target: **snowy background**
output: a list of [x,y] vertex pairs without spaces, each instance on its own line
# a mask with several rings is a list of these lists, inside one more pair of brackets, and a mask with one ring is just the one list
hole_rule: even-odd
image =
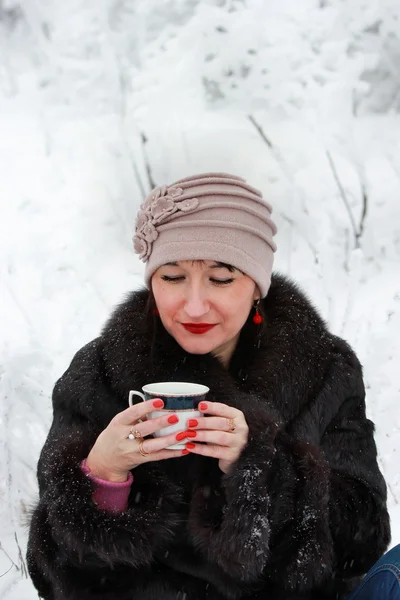
[[400,5],[398,0],[103,0],[20,0],[0,0],[0,207],[1,304],[0,509],[0,595],[3,600],[31,600],[37,596],[27,577],[25,561],[27,511],[36,497],[35,465],[51,421],[50,395],[54,383],[68,365],[75,351],[97,334],[111,310],[127,291],[141,286],[143,267],[132,252],[131,241],[135,212],[149,187],[197,172],[220,169],[241,175],[260,188],[273,206],[278,227],[276,269],[290,275],[303,286],[333,330],[353,344],[364,366],[369,416],[375,421],[380,464],[387,481],[394,542],[400,542],[399,404],[400,378]]

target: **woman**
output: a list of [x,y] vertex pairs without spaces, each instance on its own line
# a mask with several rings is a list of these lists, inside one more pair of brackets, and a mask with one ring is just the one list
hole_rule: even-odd
[[[29,570],[40,596],[48,600],[204,600],[346,598],[387,547],[390,538],[385,484],[377,465],[372,423],[366,418],[361,365],[348,343],[330,333],[318,313],[297,286],[280,274],[271,277],[276,233],[269,203],[240,177],[217,173],[191,177],[152,191],[138,213],[134,246],[146,265],[146,290],[131,293],[112,315],[99,337],[80,350],[53,390],[54,419],[38,465],[40,500],[32,518],[28,551]],[[177,440],[186,440],[186,450],[168,450],[176,436],[151,437],[157,430],[176,420],[171,414],[153,420],[146,417],[162,400],[142,402],[126,409],[129,391],[155,381],[201,382],[210,388],[209,398],[200,406],[202,417],[190,421],[188,429],[177,434]],[[387,593],[377,596],[375,585],[395,586],[387,571],[377,567],[350,598],[398,597]]]

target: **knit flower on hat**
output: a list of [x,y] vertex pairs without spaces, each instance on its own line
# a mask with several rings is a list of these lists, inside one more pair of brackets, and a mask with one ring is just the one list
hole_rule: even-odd
[[190,198],[182,201],[178,199],[183,195],[183,188],[173,186],[168,188],[165,186],[161,186],[152,191],[141,206],[136,220],[135,235],[133,239],[134,249],[142,261],[146,262],[150,256],[153,242],[158,238],[158,232],[155,226],[161,224],[169,217],[174,214],[179,212],[186,213],[194,211],[198,206],[199,203],[197,198]]

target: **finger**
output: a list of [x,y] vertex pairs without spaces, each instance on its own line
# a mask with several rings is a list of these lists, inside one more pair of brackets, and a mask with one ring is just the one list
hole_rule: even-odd
[[183,455],[183,450],[167,450],[165,449],[157,452],[149,453],[148,456],[142,457],[144,462],[150,462],[169,459],[172,458],[178,458],[183,456],[184,454],[188,454],[190,451],[186,450]]
[[151,399],[134,405],[119,413],[113,418],[113,422],[120,425],[130,425],[136,422],[153,411],[162,409],[164,405],[163,401],[160,399]]
[[[157,431],[164,428],[169,427],[178,423],[178,416],[174,413],[168,413],[159,417],[150,418],[146,421],[142,423],[137,423],[134,427],[143,437],[154,434]],[[127,431],[126,436],[128,436],[129,432],[133,427],[126,426]]]
[[228,450],[224,447],[216,445],[208,445],[197,444],[189,441],[186,445],[186,449],[191,453],[214,458],[226,460],[230,462],[233,461],[234,454],[227,451]]
[[224,417],[229,418],[233,418],[244,417],[243,412],[235,408],[222,403],[205,401],[199,404],[199,410],[204,413]]
[[227,417],[198,417],[194,419],[189,419],[187,424],[189,429],[198,430],[209,430],[230,431],[231,427]]
[[204,442],[208,444],[221,446],[226,447],[233,447],[237,445],[237,437],[239,436],[234,436],[230,433],[222,431],[217,431],[213,430],[209,431],[205,430],[200,430],[195,432],[197,436],[193,437],[189,434],[190,441],[194,442]]
[[158,452],[178,443],[184,444],[188,439],[186,435],[186,431],[180,431],[170,435],[152,438],[148,438],[144,440],[142,446],[144,451],[153,454]]

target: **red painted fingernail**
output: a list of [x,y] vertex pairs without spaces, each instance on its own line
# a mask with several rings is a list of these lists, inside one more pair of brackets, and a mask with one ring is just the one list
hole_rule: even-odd
[[189,450],[185,449],[183,450],[182,451],[182,455],[185,455],[190,454]]
[[193,443],[189,442],[185,444],[186,448],[189,449],[193,449],[197,446]]
[[185,432],[181,432],[176,435],[176,440],[180,441],[186,438],[187,437],[187,433]]
[[160,399],[153,401],[153,406],[156,408],[162,408],[164,406],[164,402]]
[[193,438],[197,436],[197,432],[195,431],[188,430],[186,433],[188,438]]
[[207,403],[203,402],[200,402],[199,407],[200,410],[203,411],[207,410],[208,408],[208,407]]
[[198,421],[195,419],[189,419],[188,423],[188,427],[190,428],[197,427],[198,425]]
[[168,417],[168,423],[169,423],[173,424],[178,422],[179,420],[178,416],[176,415],[170,415],[172,416]]

